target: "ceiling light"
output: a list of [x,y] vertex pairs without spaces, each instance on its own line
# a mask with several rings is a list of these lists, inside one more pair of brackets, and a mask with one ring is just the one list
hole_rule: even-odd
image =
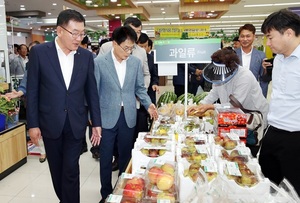
[[49,15],[51,15],[50,11],[48,14]]
[[55,6],[58,4],[56,3],[51,4],[54,6]]
[[22,8],[26,7],[24,5],[20,5],[21,9]]
[[118,1],[116,0],[109,0],[114,3]]
[[161,8],[162,11],[166,9],[162,8]]
[[23,11],[26,10],[26,8],[22,8],[24,7],[21,8],[19,9]]
[[119,19],[121,17],[119,16],[115,16],[116,19]]
[[98,7],[98,5],[96,4],[94,4],[94,7]]
[[273,4],[258,4],[248,5],[244,5],[244,7],[263,7],[278,6],[286,6],[295,5],[299,5],[300,3],[275,3]]
[[82,16],[86,17],[88,15],[85,14]]
[[117,4],[117,6],[121,6],[121,4]]
[[194,3],[198,3],[200,1],[198,0],[194,0]]
[[165,14],[167,12],[163,11],[162,14]]
[[86,4],[91,4],[92,2],[92,0],[86,0]]

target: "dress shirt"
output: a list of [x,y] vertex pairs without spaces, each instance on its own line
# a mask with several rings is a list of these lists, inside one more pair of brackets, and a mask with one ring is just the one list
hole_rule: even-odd
[[300,44],[291,55],[285,58],[282,54],[277,54],[274,60],[273,66],[272,77],[272,91],[270,103],[270,107],[268,116],[268,120],[269,124],[277,128],[288,131],[300,131],[299,119],[300,117],[300,73],[299,69],[300,59]]
[[251,50],[249,53],[245,53],[241,47],[242,55],[242,66],[245,68],[250,69],[251,53],[252,55],[253,46]]
[[66,87],[68,89],[71,79],[74,63],[74,56],[76,53],[76,51],[71,51],[67,56],[60,47],[57,42],[57,37],[55,40],[55,44],[57,51],[60,65],[62,72]]
[[112,60],[113,58],[115,68],[117,73],[121,88],[123,87],[126,71],[126,64],[128,57],[126,60],[122,60],[122,61],[120,64],[117,60],[113,53],[114,51],[113,47],[111,52],[112,56]]

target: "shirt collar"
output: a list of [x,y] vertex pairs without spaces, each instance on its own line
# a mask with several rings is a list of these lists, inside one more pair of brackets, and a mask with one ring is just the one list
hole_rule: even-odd
[[[59,52],[64,53],[63,51],[57,42],[58,38],[57,36],[55,39],[55,44],[58,54]],[[72,54],[75,55],[77,51],[75,50],[76,51],[71,51],[68,55]]]
[[[111,53],[113,61],[117,61],[119,63],[117,59],[114,54],[114,49],[112,46]],[[122,60],[123,63],[123,61],[127,61],[131,55],[128,55],[130,56],[126,58],[128,59]]]

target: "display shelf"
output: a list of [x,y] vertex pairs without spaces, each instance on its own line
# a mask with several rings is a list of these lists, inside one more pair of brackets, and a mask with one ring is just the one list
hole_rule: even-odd
[[14,126],[10,128],[0,132],[0,180],[1,180],[27,162],[27,156],[26,133],[26,128],[25,123],[19,123]]

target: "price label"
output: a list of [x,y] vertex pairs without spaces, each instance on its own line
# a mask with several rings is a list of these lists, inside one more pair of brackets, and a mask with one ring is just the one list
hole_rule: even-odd
[[122,195],[115,195],[111,194],[111,196],[110,194],[107,200],[107,202],[112,203],[120,203],[122,200]]
[[135,176],[133,174],[125,173],[123,173],[122,176],[122,178],[127,179],[131,179]]
[[159,159],[155,159],[154,162],[156,164],[161,165],[165,164],[165,160]]
[[207,172],[217,172],[217,165],[215,161],[211,159],[207,158],[209,159],[203,160],[201,160],[201,164],[204,168],[204,171]]
[[230,129],[230,133],[238,135],[240,137],[245,137],[246,133],[246,131],[245,133],[246,129]]
[[229,134],[228,132],[227,135],[231,140],[235,140],[236,141],[241,140],[239,138],[240,136],[234,132],[231,132],[231,129]]
[[229,175],[238,176],[242,176],[237,163],[235,162],[227,162],[226,164],[227,170]]
[[250,155],[249,148],[245,147],[239,147],[238,150],[239,154],[242,155],[246,156]]
[[204,145],[195,145],[195,147],[198,153],[201,154],[208,154],[208,151],[206,146]]
[[171,203],[171,200],[165,199],[159,199],[158,198],[157,203]]

